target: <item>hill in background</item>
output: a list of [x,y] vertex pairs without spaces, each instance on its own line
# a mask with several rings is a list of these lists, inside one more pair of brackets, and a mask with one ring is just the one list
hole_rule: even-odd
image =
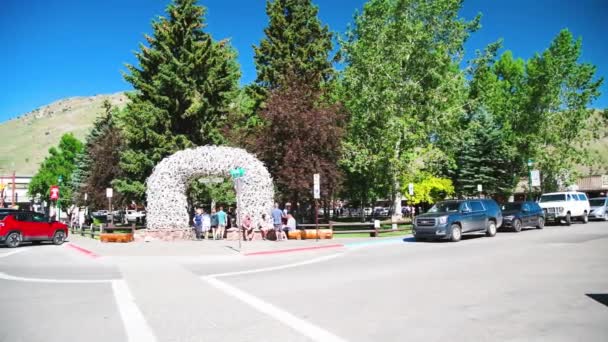
[[[92,126],[95,119],[103,113],[103,103],[106,98],[114,105],[122,108],[126,103],[127,99],[123,92],[109,95],[98,95],[90,97],[76,97],[60,100],[13,119],[0,124],[0,136],[3,142],[0,146],[0,174],[6,175],[15,170],[18,175],[34,175],[38,169],[39,165],[48,154],[48,149],[58,144],[61,136],[66,133],[71,132],[79,139],[83,141]],[[608,127],[596,127],[603,138],[592,143],[589,148],[599,155],[601,161],[597,167],[590,169],[586,167],[578,167],[584,175],[591,174],[608,174]]]
[[90,97],[76,97],[59,100],[28,113],[0,124],[0,136],[2,140],[0,147],[0,174],[10,174],[13,170],[19,175],[34,175],[47,154],[50,147],[57,145],[62,135],[71,131],[79,139],[83,141],[86,135],[92,127],[94,120],[103,113],[102,103],[107,99],[114,105],[121,107],[126,104],[127,99],[123,92],[110,95],[98,95]]

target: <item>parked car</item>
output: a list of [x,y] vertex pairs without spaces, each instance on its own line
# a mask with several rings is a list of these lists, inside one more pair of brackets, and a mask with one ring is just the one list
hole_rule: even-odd
[[563,223],[568,226],[570,225],[573,219],[577,219],[584,223],[588,222],[590,210],[590,206],[589,201],[585,193],[573,191],[569,191],[567,192],[559,192],[543,194],[540,198],[539,205],[545,212],[545,220],[548,222],[552,222]]
[[510,228],[516,232],[520,232],[525,227],[534,227],[540,229],[544,227],[545,220],[544,215],[545,215],[543,210],[537,203],[530,201],[523,202],[517,202],[507,203],[502,206],[503,223],[502,228]]
[[589,218],[592,219],[600,219],[608,222],[608,197],[602,197],[600,198],[593,198],[589,200],[590,205],[590,209]]
[[138,222],[136,223],[143,222],[145,215],[146,215],[144,211],[128,210],[127,209],[125,216],[125,220],[130,223]]
[[0,242],[11,248],[17,247],[21,242],[28,241],[38,243],[44,241],[52,241],[55,245],[60,245],[64,242],[68,235],[68,229],[67,225],[56,221],[49,221],[48,217],[41,213],[30,211],[17,211],[13,212],[4,212],[0,213]]
[[468,200],[461,200],[445,201],[437,203],[426,213],[417,216],[413,223],[413,233],[416,240],[427,239],[448,239],[454,242],[459,241],[463,234],[485,232],[487,236],[494,237],[497,230],[502,224],[503,220],[501,209],[495,201],[490,199],[470,199]]

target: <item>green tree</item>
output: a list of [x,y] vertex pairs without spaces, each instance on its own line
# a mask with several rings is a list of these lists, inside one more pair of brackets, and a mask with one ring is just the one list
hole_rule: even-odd
[[455,193],[454,185],[450,179],[437,177],[427,173],[420,173],[417,178],[411,181],[414,186],[414,192],[411,196],[408,191],[409,184],[405,184],[402,190],[406,195],[404,197],[409,203],[414,205],[424,203],[432,204],[445,199]]
[[146,36],[147,46],[142,44],[136,55],[140,66],[127,65],[130,73],[124,77],[136,90],[129,94],[130,101],[119,119],[126,146],[119,163],[125,176],[114,182],[117,189],[130,199],[143,199],[145,192],[145,180],[151,173],[154,166],[165,157],[179,150],[194,146],[223,143],[225,139],[222,132],[240,74],[235,58],[236,54],[227,41],[216,41],[207,33],[203,31],[205,9],[197,5],[195,0],[176,0],[167,7],[167,17],[161,17],[152,23],[153,36]]
[[[60,185],[60,207],[67,208],[72,202],[72,198],[71,177],[76,167],[75,163],[78,156],[83,150],[83,144],[70,133],[62,135],[58,147],[50,147],[49,154],[41,164],[39,169],[30,182],[28,188],[28,194],[32,197],[39,193],[44,198],[49,198],[49,192],[52,185]],[[58,182],[61,177],[61,183]]]
[[256,85],[264,100],[270,90],[280,87],[287,76],[294,77],[310,85],[318,86],[330,79],[333,74],[333,68],[329,56],[332,49],[332,35],[327,25],[323,26],[318,18],[318,7],[312,4],[311,0],[268,0],[266,6],[269,23],[265,30],[265,37],[261,40],[260,45],[254,47],[254,59],[257,71]]
[[355,17],[355,22],[342,45],[342,53],[347,64],[343,74],[341,90],[344,103],[351,115],[342,163],[350,176],[373,179],[380,187],[388,188],[394,200],[396,211],[400,212],[401,192],[404,177],[424,171],[434,173],[449,159],[443,155],[440,146],[450,144],[455,138],[455,134],[451,129],[463,111],[466,98],[465,76],[458,66],[463,53],[463,45],[469,34],[477,28],[479,18],[469,22],[457,17],[463,1],[457,0],[426,1],[422,0],[370,0],[364,5],[363,12]]

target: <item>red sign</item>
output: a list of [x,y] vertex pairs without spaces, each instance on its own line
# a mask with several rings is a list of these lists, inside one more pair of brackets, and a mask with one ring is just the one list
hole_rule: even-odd
[[56,185],[52,186],[51,185],[50,192],[50,199],[53,200],[58,200],[59,198],[59,186],[54,186]]

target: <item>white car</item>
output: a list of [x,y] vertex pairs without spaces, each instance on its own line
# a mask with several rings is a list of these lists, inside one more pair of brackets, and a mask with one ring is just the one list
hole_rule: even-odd
[[591,209],[589,216],[590,219],[600,219],[608,222],[608,197],[603,197],[601,198],[594,198],[590,199],[590,203]]
[[128,222],[142,222],[145,217],[145,212],[143,211],[129,210],[127,210],[125,216],[125,220]]
[[545,220],[563,223],[570,226],[572,220],[576,218],[584,223],[588,222],[590,210],[590,203],[585,193],[573,191],[569,191],[567,192],[559,192],[543,194],[538,203],[545,213]]

